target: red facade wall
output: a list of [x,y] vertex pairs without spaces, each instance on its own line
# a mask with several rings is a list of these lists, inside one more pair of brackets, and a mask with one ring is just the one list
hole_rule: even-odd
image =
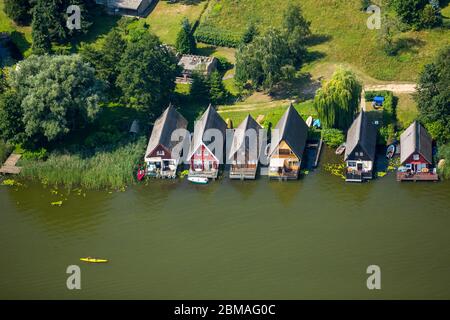
[[196,151],[192,156],[190,160],[191,166],[192,169],[194,166],[194,162],[197,160],[201,161],[202,163],[209,162],[213,164],[213,169],[218,169],[219,163],[215,158],[203,144],[196,150]]
[[416,164],[430,164],[420,153],[419,156],[419,160],[414,160],[414,155],[419,153],[414,153],[408,158],[407,159],[403,164],[407,164],[411,163]]
[[[172,159],[170,150],[169,150],[160,144],[150,153],[149,157],[160,157],[163,159]],[[164,152],[163,156],[162,153],[162,152]],[[161,154],[158,154],[159,153]]]

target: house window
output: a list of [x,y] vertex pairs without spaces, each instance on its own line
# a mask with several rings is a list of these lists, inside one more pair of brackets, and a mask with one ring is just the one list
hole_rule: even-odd
[[348,163],[348,167],[356,167],[356,162],[352,161],[349,161]]
[[166,153],[162,150],[158,150],[160,151],[157,151],[157,156],[164,156],[165,154]]
[[204,152],[204,156],[209,156],[209,153],[206,149]]
[[413,156],[413,160],[416,161],[418,161],[420,158],[418,154],[414,154]]
[[364,156],[363,152],[360,152],[360,156],[363,157]]

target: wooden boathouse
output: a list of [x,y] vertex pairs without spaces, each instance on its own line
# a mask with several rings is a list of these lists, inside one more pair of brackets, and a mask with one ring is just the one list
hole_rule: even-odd
[[231,161],[230,172],[230,179],[255,179],[258,167],[263,139],[261,135],[264,132],[262,128],[249,114],[242,123],[235,129],[229,154],[229,160]]
[[346,147],[344,159],[346,163],[346,171],[345,176],[347,182],[363,182],[361,181],[372,179],[373,175],[376,152],[376,146],[377,132],[376,128],[368,118],[367,114],[363,111],[361,111],[352,124],[347,133]]
[[[225,147],[226,130],[227,126],[225,122],[220,116],[212,105],[210,105],[200,119],[196,122],[190,148],[190,151],[187,159],[190,163],[189,177],[211,178],[215,179],[218,177],[220,165],[223,164]],[[218,136],[213,139],[211,135],[215,133],[223,135],[221,136],[222,141],[217,141]],[[213,144],[221,150],[215,148],[211,150]]]
[[174,150],[175,146],[179,143],[179,139],[173,140],[177,137],[172,137],[172,135],[177,129],[182,129],[187,134],[183,137],[187,143],[190,135],[187,130],[188,121],[175,109],[174,105],[170,105],[155,122],[153,128],[145,154],[145,161],[147,165],[147,175],[152,177],[163,178],[175,178],[178,165],[179,166],[182,150]]
[[402,133],[400,140],[400,155],[401,165],[397,172],[397,181],[435,181],[439,180],[436,170],[433,166],[432,147],[432,139],[427,131],[419,122],[415,121]]
[[292,105],[290,105],[272,132],[272,139],[269,154],[270,161],[269,166],[269,179],[275,179],[285,180],[298,179],[300,171],[307,140],[308,128],[305,122]]

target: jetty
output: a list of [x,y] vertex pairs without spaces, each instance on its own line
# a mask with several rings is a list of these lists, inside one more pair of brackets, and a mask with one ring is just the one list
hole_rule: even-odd
[[317,147],[317,152],[313,167],[316,168],[317,168],[318,164],[319,164],[320,156],[323,145],[323,136],[320,140],[320,141]]
[[0,169],[0,173],[3,174],[20,174],[22,168],[16,166],[17,163],[21,157],[21,155],[12,153],[7,159],[3,165]]

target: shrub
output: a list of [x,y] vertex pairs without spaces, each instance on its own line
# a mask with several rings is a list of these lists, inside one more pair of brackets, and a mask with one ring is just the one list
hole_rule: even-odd
[[3,163],[7,158],[13,150],[13,147],[9,144],[2,140],[0,140],[0,163],[3,164]]
[[439,172],[439,173],[443,178],[448,179],[450,178],[450,144],[446,144],[439,147],[438,157],[445,160],[444,165],[438,168]]
[[389,144],[395,140],[396,138],[397,140],[397,135],[395,129],[395,125],[391,123],[389,124],[384,126],[380,128],[379,134],[378,137],[378,144],[381,145],[385,145]]
[[195,38],[196,38],[197,42],[201,42],[218,46],[231,47],[235,48],[239,46],[243,40],[241,35],[205,24],[201,24],[196,30],[194,34]]
[[332,128],[322,129],[322,137],[325,143],[329,146],[335,148],[333,147],[337,147],[340,145],[345,142],[345,138],[344,134],[341,130]]
[[42,161],[47,159],[48,155],[48,153],[46,149],[44,148],[43,148],[36,150],[32,151],[30,150],[26,150],[22,155],[22,159],[27,160],[37,160]]

